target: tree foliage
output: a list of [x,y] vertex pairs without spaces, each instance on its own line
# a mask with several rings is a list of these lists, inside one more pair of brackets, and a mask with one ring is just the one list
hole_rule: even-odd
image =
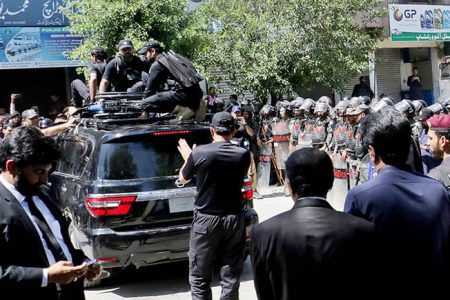
[[187,0],[70,0],[66,0],[64,12],[70,20],[72,33],[82,34],[86,37],[81,46],[76,49],[71,55],[74,59],[85,59],[89,57],[91,48],[95,46],[101,46],[106,48],[110,54],[115,53],[118,41],[122,39],[128,39],[132,40],[137,50],[143,43],[151,38],[159,40],[167,47],[174,48],[186,46],[188,38],[183,38],[182,32],[189,24],[189,15],[187,11]]
[[208,75],[206,71],[220,69],[231,80],[236,88],[233,92],[250,91],[260,99],[308,90],[318,84],[327,87],[336,92],[342,91],[349,77],[354,76],[368,69],[368,54],[373,51],[381,30],[373,29],[368,30],[366,24],[383,13],[379,8],[379,0],[206,0],[193,14],[187,12],[187,0],[66,0],[65,12],[71,21],[71,29],[74,33],[86,35],[86,39],[72,54],[73,59],[87,59],[92,47],[98,45],[107,48],[110,54],[115,53],[117,41],[126,38],[132,40],[137,48],[151,38],[159,40],[168,48],[190,57],[213,84],[215,79],[212,75]]
[[196,23],[190,27],[201,37],[202,46],[197,49],[196,60],[208,69],[220,67],[242,90],[248,90],[258,97],[263,98],[307,90],[318,83],[336,92],[342,91],[349,77],[355,75],[368,68],[368,54],[375,49],[376,40],[382,30],[368,30],[366,24],[384,12],[377,9],[380,0],[220,0],[208,0],[196,12]]

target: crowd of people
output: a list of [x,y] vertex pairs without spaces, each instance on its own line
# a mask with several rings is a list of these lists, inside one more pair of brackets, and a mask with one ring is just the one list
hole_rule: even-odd
[[[391,97],[384,97],[377,101],[365,96],[345,98],[332,107],[330,97],[322,96],[316,101],[310,98],[298,97],[290,101],[280,101],[273,105],[264,105],[258,112],[252,102],[245,100],[237,101],[237,96],[233,94],[225,101],[217,98],[212,92],[205,100],[210,112],[225,111],[230,112],[240,123],[246,125],[240,127],[237,135],[233,138],[233,142],[250,150],[253,158],[251,172],[257,197],[275,180],[285,187],[285,195],[289,194],[285,179],[285,162],[290,153],[298,149],[306,147],[315,147],[325,151],[330,155],[335,166],[335,173],[338,185],[334,188],[345,191],[333,196],[344,198],[349,189],[356,185],[366,181],[375,175],[373,163],[370,162],[368,150],[361,143],[360,125],[363,120],[372,113],[391,107],[403,115],[411,125],[411,145],[407,163],[413,170],[426,174],[441,163],[442,157],[434,154],[428,142],[429,136],[429,119],[436,115],[447,115],[449,103],[436,103],[430,106],[423,100],[416,100],[412,101],[405,99],[397,102]],[[329,193],[333,194],[334,189]]]
[[[60,155],[51,137],[75,125],[77,109],[96,103],[97,92],[144,92],[139,108],[147,118],[149,112],[176,114],[177,121],[196,118],[203,108],[212,115],[210,124],[213,143],[191,149],[184,140],[180,140],[178,149],[185,162],[180,171],[178,181],[183,185],[196,176],[197,191],[189,250],[189,279],[193,299],[211,299],[210,283],[214,264],[219,264],[223,299],[239,299],[239,278],[243,265],[245,238],[241,188],[245,177],[252,177],[256,198],[275,179],[295,203],[291,210],[254,226],[251,242],[252,264],[256,291],[259,299],[283,299],[344,297],[349,298],[379,298],[388,293],[396,298],[419,299],[448,299],[450,212],[450,116],[448,112],[450,101],[431,105],[420,99],[396,101],[388,96],[376,101],[363,79],[355,89],[354,95],[335,104],[325,95],[316,100],[301,97],[265,105],[242,99],[233,94],[224,102],[212,91],[202,99],[198,78],[185,82],[186,74],[173,72],[170,53],[165,52],[158,41],[150,41],[134,56],[132,41],[123,40],[118,43],[118,55],[107,63],[104,49],[93,48],[89,83],[72,82],[72,107],[63,107],[54,100],[54,113],[41,117],[38,107],[19,108],[22,98],[17,94],[11,94],[10,114],[0,110],[3,139],[0,149],[1,174],[0,221],[2,251],[8,254],[38,245],[43,251],[28,261],[9,259],[15,255],[3,256],[0,272],[0,285],[7,290],[16,287],[29,286],[21,295],[41,295],[47,299],[84,299],[78,277],[96,279],[101,271],[101,266],[87,267],[85,255],[74,249],[67,234],[67,227],[45,189],[51,165]],[[329,201],[336,197],[343,197],[343,212],[334,209]],[[20,230],[31,237],[26,241],[14,237]],[[197,73],[185,62],[187,72]],[[172,86],[161,89],[166,83]]]

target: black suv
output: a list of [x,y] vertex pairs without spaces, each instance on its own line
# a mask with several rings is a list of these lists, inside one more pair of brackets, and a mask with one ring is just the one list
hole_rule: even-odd
[[[57,164],[51,178],[51,185],[67,217],[71,220],[70,233],[75,246],[80,248],[90,257],[98,259],[102,264],[104,269],[109,272],[130,266],[139,267],[187,259],[189,232],[193,217],[193,206],[196,190],[194,182],[182,187],[176,185],[179,169],[184,162],[177,149],[177,143],[180,138],[186,139],[189,145],[211,143],[209,126],[199,124],[167,125],[163,122],[145,123],[137,119],[111,119],[101,120],[90,118],[81,120],[80,124],[73,130],[60,135],[57,140],[63,148],[64,157]],[[258,222],[258,217],[255,211],[250,207],[252,194],[251,182],[245,182],[243,189],[243,205],[246,213],[247,235],[247,244],[252,225]]]

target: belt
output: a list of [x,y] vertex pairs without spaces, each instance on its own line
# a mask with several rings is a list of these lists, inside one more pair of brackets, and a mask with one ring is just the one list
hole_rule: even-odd
[[267,155],[260,155],[259,157],[259,161],[262,162],[270,162],[271,160],[271,156]]
[[274,134],[273,138],[273,141],[276,142],[289,142],[289,140],[290,134],[286,134],[288,135],[283,135],[275,136]]

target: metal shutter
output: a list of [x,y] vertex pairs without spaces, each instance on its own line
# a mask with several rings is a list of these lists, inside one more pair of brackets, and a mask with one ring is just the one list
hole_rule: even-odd
[[376,87],[379,96],[386,94],[393,97],[398,102],[401,98],[401,79],[400,68],[401,60],[400,49],[393,48],[393,49],[387,48],[389,49],[377,49],[375,57]]

